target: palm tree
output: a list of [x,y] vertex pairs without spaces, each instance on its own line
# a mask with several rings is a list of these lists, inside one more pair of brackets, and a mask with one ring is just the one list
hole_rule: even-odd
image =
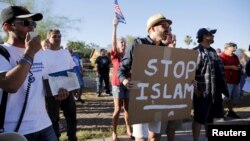
[[192,37],[188,35],[187,34],[184,40],[185,44],[186,42],[187,47],[187,49],[192,42],[193,42]]

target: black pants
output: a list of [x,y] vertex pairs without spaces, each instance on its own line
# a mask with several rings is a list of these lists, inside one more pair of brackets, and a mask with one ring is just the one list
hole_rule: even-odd
[[103,80],[105,84],[105,92],[108,94],[110,94],[110,90],[109,79],[109,74],[99,74],[97,78],[97,94],[101,94],[102,90]]
[[75,101],[72,94],[70,94],[68,98],[64,100],[60,101],[56,100],[55,99],[53,96],[49,97],[46,97],[47,110],[50,118],[52,122],[53,126],[54,129],[58,139],[60,139],[59,138],[61,134],[59,128],[59,119],[60,121],[59,114],[60,107],[63,112],[64,116],[66,120],[67,126],[67,131],[68,141],[77,141],[76,132],[77,121],[76,118],[76,108]]
[[213,100],[213,102],[211,98],[207,97],[204,98],[203,96],[197,97],[194,93],[193,98],[194,117],[194,120],[200,124],[213,123],[213,119],[216,118],[223,118],[224,116],[224,111],[223,102],[222,98],[221,93],[215,93],[215,95]]

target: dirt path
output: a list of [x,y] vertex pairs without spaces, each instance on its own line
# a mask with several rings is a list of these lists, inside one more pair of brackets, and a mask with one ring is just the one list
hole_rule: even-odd
[[[83,96],[85,103],[76,102],[77,108],[77,127],[78,131],[81,130],[91,130],[95,129],[110,130],[111,128],[112,121],[113,105],[113,100],[112,96],[102,94],[101,97],[97,97],[96,98],[95,93],[91,92],[92,93],[84,93],[84,96]],[[66,128],[64,117],[61,113],[61,122]],[[119,124],[123,124],[121,119],[121,121],[119,121]]]
[[[84,96],[85,103],[81,104],[82,103],[77,102],[77,119],[78,123],[77,127],[78,131],[83,130],[99,130],[101,129],[102,131],[111,129],[112,120],[113,106],[113,100],[112,96],[102,94],[101,97],[96,97],[95,93],[93,92],[89,92],[84,94],[83,98]],[[247,97],[243,97],[238,101],[238,105],[242,104],[244,104],[239,107],[235,108],[235,109],[240,116],[244,118],[250,118],[250,95]],[[124,124],[124,120],[122,119],[123,115],[122,113],[118,122],[120,126]],[[61,113],[61,122],[66,128],[64,117]],[[245,104],[248,103],[247,105]]]

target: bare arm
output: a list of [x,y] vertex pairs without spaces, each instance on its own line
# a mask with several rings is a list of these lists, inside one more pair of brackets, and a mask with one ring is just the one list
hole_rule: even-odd
[[[26,78],[31,67],[31,65],[25,61],[23,61],[21,60],[16,66],[7,72],[3,73],[0,74],[0,88],[1,88],[6,91],[12,93],[16,92],[24,82]],[[31,61],[33,61],[34,56],[38,50],[39,51],[41,48],[41,46],[39,37],[36,37],[31,40],[30,39],[28,33],[26,36],[25,43],[25,47],[24,56],[30,60]]]
[[115,51],[116,53],[117,49],[117,35],[116,35],[118,23],[116,17],[115,17],[113,21],[113,28],[112,41],[112,51]]
[[234,70],[240,70],[240,66],[230,65],[224,65],[225,70],[226,69],[228,69],[231,70],[229,69]]

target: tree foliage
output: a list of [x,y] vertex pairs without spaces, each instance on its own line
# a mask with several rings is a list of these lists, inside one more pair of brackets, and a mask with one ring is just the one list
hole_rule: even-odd
[[185,44],[189,47],[189,46],[193,41],[191,36],[190,35],[186,35],[184,39]]
[[70,41],[67,43],[67,47],[69,47],[69,46],[73,48],[74,52],[77,52],[81,58],[90,58],[90,55],[93,48],[94,50],[94,46],[95,46],[97,45],[93,43],[87,44],[85,42],[79,41]]
[[[40,36],[42,40],[45,39],[46,39],[47,31],[50,29],[59,29],[64,36],[66,36],[67,30],[68,29],[73,29],[78,30],[78,29],[71,26],[71,25],[75,25],[71,23],[77,23],[81,21],[78,19],[69,19],[68,17],[60,16],[53,16],[51,13],[50,9],[52,9],[51,6],[53,6],[53,0],[43,0],[42,3],[39,1],[40,2],[38,6],[38,1],[30,0],[0,0],[0,3],[4,3],[5,5],[9,5],[13,6],[16,5],[20,5],[25,7],[30,10],[33,14],[33,12],[38,12],[43,14],[43,20],[37,22],[37,28],[35,29],[36,31]],[[5,41],[6,37],[3,36],[5,38],[3,38]],[[3,8],[5,7],[0,7]]]
[[137,37],[131,35],[127,35],[126,38],[127,44],[128,46],[132,45],[132,44],[135,38],[136,40]]

